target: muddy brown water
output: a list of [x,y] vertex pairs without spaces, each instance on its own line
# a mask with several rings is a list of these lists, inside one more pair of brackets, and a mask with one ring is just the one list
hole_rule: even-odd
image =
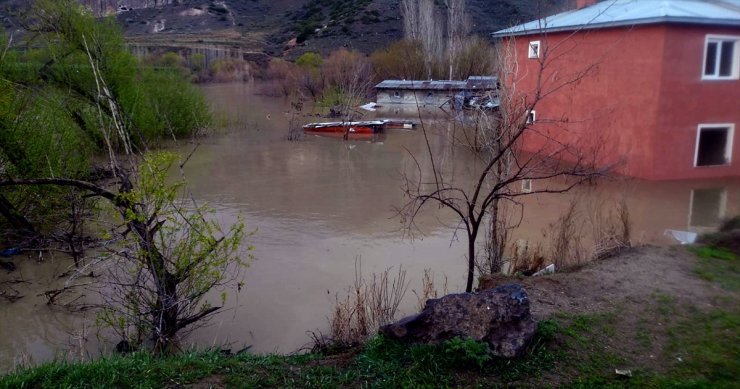
[[[383,137],[369,141],[344,142],[338,139],[309,136],[296,141],[285,140],[291,123],[297,125],[320,120],[307,104],[299,115],[293,115],[288,100],[258,95],[259,86],[248,84],[221,84],[202,87],[216,111],[220,132],[200,140],[184,171],[195,199],[213,206],[216,218],[225,225],[241,218],[253,233],[244,242],[254,246],[255,259],[244,273],[245,286],[240,293],[230,292],[226,309],[189,337],[187,341],[200,347],[225,345],[235,351],[249,345],[256,352],[292,352],[310,343],[307,331],[328,329],[327,319],[336,295],[344,293],[354,281],[357,261],[361,263],[363,275],[403,266],[410,284],[401,313],[412,313],[417,303],[413,290],[418,290],[424,268],[433,270],[440,290],[445,276],[450,292],[464,288],[466,242],[462,231],[456,236],[456,220],[451,213],[430,205],[416,220],[421,233],[413,240],[404,235],[395,209],[406,201],[401,190],[401,173],[415,168],[415,159],[420,161],[423,171],[431,168],[424,157],[427,145],[420,131],[390,131]],[[553,224],[576,197],[583,217],[613,209],[616,200],[625,195],[632,222],[632,240],[637,243],[662,244],[675,243],[662,235],[665,229],[704,231],[715,227],[721,218],[740,213],[740,178],[716,180],[652,182],[633,180],[618,180],[582,189],[567,195],[537,195],[524,199],[522,226],[511,233],[510,242],[521,240],[547,249]],[[65,355],[74,359],[107,353],[114,343],[96,338],[93,312],[71,314],[60,308],[46,306],[42,291],[65,281],[57,276],[69,267],[69,258],[47,256],[43,262],[21,256],[14,258],[20,269],[12,274],[0,274],[0,281],[24,279],[32,283],[12,285],[25,296],[12,304],[0,297],[0,371],[7,371],[20,364],[37,363]],[[449,146],[444,126],[434,126],[433,113],[428,120],[434,130],[430,136],[430,146],[436,158],[454,167],[462,178],[473,163],[469,154]],[[392,110],[369,113],[368,117],[410,117],[416,113]],[[196,145],[191,142],[183,142],[173,147],[186,156]],[[86,328],[84,341],[79,340],[83,324]],[[588,222],[583,222],[580,228],[588,234]]]

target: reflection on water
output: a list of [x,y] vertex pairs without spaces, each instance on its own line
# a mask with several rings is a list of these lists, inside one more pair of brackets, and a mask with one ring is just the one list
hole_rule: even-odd
[[[229,128],[218,134],[203,139],[184,170],[196,198],[213,206],[221,223],[232,223],[241,215],[248,227],[257,230],[246,242],[255,246],[256,260],[246,272],[246,287],[227,301],[228,309],[216,316],[208,327],[196,330],[190,338],[195,343],[206,346],[230,343],[235,350],[251,344],[256,352],[291,352],[308,343],[307,330],[325,330],[333,297],[354,282],[355,258],[360,257],[365,274],[403,265],[407,270],[412,289],[418,289],[423,270],[430,267],[439,277],[447,276],[450,290],[460,290],[464,285],[465,247],[464,232],[460,241],[455,236],[456,221],[450,212],[432,207],[426,208],[417,221],[423,236],[413,241],[405,239],[395,209],[405,202],[401,189],[401,173],[416,169],[416,158],[424,171],[431,168],[424,157],[427,147],[420,131],[390,130],[382,140],[344,142],[338,139],[310,136],[294,141],[285,140],[292,117],[287,100],[255,96],[253,86],[242,84],[204,86],[208,98]],[[740,178],[722,180],[654,182],[616,180],[586,187],[565,195],[534,195],[523,200],[521,227],[511,233],[511,242],[521,239],[546,245],[547,231],[573,199],[585,213],[596,213],[624,198],[631,214],[633,240],[643,243],[672,244],[663,234],[664,229],[693,230],[716,226],[720,218],[740,213]],[[70,338],[62,329],[74,327],[76,318],[51,312],[41,299],[31,295],[13,304],[0,303],[3,310],[18,319],[1,321],[0,368],[7,368],[21,351],[32,354],[36,361],[47,359]],[[449,147],[446,129],[430,120],[430,147],[436,159],[454,167],[457,179],[464,182],[474,161],[467,152]],[[321,120],[306,108],[294,121],[299,124]],[[373,115],[412,118],[415,112],[379,111]],[[410,314],[417,301],[410,291],[401,310]],[[37,264],[24,268],[24,277],[47,271]],[[187,154],[195,145],[185,141],[176,148]],[[57,324],[48,315],[56,315]]]
[[727,216],[727,188],[703,188],[701,189],[691,189],[689,221],[689,228],[699,230],[699,229],[716,227],[719,222]]

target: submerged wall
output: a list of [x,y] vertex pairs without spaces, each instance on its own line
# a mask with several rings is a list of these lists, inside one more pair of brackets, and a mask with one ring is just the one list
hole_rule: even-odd
[[80,0],[80,2],[92,10],[95,14],[100,16],[114,14],[123,8],[128,9],[135,9],[152,8],[172,4],[180,4],[187,3],[189,0]]

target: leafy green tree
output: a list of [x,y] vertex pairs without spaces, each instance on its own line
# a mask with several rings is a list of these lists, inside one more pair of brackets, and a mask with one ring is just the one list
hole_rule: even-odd
[[[244,232],[244,225],[240,222],[223,231],[217,222],[206,218],[209,208],[188,202],[180,196],[185,182],[168,183],[168,174],[177,158],[173,153],[145,154],[131,191],[119,192],[114,201],[119,215],[132,235],[121,247],[113,252],[111,259],[120,265],[111,274],[112,293],[105,293],[107,303],[100,316],[101,321],[118,331],[122,337],[133,344],[139,344],[146,338],[153,340],[155,350],[162,351],[177,344],[178,335],[185,329],[216,312],[220,307],[205,301],[205,297],[214,287],[234,283],[240,286],[238,279],[239,270],[249,263],[238,255]],[[225,292],[218,301],[223,304],[226,298]]]
[[295,63],[303,68],[309,69],[316,70],[320,68],[323,61],[321,56],[317,53],[313,52],[306,52],[296,59]]
[[[176,347],[182,331],[204,320],[221,308],[206,301],[207,294],[217,286],[229,285],[241,287],[238,276],[240,269],[247,265],[251,255],[247,253],[247,261],[240,258],[239,251],[244,234],[244,225],[240,221],[224,231],[217,222],[207,219],[208,208],[200,206],[181,197],[184,182],[168,183],[168,173],[177,159],[173,153],[147,153],[142,156],[138,168],[131,171],[121,170],[116,191],[86,181],[66,178],[33,178],[0,180],[0,187],[62,187],[84,193],[88,197],[94,197],[111,206],[122,222],[123,231],[113,230],[111,237],[118,236],[120,243],[109,247],[110,257],[106,263],[107,274],[101,286],[101,294],[105,300],[99,322],[110,326],[128,341],[139,345],[149,338],[155,351],[164,352]],[[226,300],[226,294],[220,296],[221,304]],[[119,266],[108,266],[111,262]]]
[[[156,70],[139,63],[126,47],[121,30],[113,19],[96,20],[75,0],[38,0],[27,10],[24,19],[28,40],[11,42],[9,37],[0,37],[0,154],[0,179],[15,179],[27,177],[61,177],[79,179],[90,175],[94,156],[102,152],[109,152],[109,168],[116,168],[115,152],[130,154],[137,150],[145,150],[160,139],[189,136],[210,125],[211,115],[203,96],[178,70]],[[66,190],[13,187],[0,191],[0,213],[13,229],[33,230],[32,226],[41,222],[52,224],[59,220],[54,216],[65,202]]]
[[302,89],[315,101],[318,100],[325,88],[325,80],[321,70],[323,59],[318,53],[308,52],[297,58],[295,62],[299,68],[297,80]]
[[[111,206],[120,219],[119,227],[109,234],[115,243],[108,246],[110,267],[100,288],[106,302],[99,319],[138,344],[149,338],[155,350],[164,351],[175,345],[182,332],[216,312],[220,307],[206,302],[206,296],[215,286],[238,282],[238,270],[248,263],[238,255],[245,228],[240,222],[225,230],[207,217],[208,209],[180,196],[185,182],[168,183],[168,174],[177,158],[171,154],[146,152],[148,141],[164,137],[189,135],[210,121],[206,102],[177,71],[161,71],[141,66],[126,49],[119,29],[111,19],[96,21],[73,0],[38,0],[27,16],[27,28],[33,35],[26,52],[7,50],[0,52],[0,212],[13,227],[35,230],[23,213],[47,216],[38,206],[30,207],[22,200],[32,194],[45,197],[47,208],[56,208],[71,195],[97,200],[99,207]],[[92,158],[99,152],[106,152],[111,180],[98,184],[88,179]]]

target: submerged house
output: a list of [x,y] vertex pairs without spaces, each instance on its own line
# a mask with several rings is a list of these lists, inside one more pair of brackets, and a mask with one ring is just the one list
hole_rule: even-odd
[[[740,124],[740,0],[611,0],[597,1],[579,0],[576,9],[493,33],[498,42],[511,48],[516,62],[516,91],[531,102],[537,90],[562,83],[562,87],[554,88],[526,117],[541,133],[550,134],[559,144],[589,140],[602,146],[598,160],[605,163],[622,158],[623,162],[617,172],[637,177],[660,180],[740,176],[740,136],[735,136]],[[532,151],[541,149],[544,137],[529,136],[524,138],[524,148]],[[568,131],[555,132],[554,122],[568,127]],[[566,79],[581,74],[577,82],[565,84]]]
[[450,103],[454,103],[455,98],[464,99],[477,96],[481,97],[495,93],[497,89],[497,81],[496,77],[480,76],[472,76],[465,80],[385,80],[375,86],[377,94],[377,100],[378,105],[399,104],[407,104],[438,107]]

